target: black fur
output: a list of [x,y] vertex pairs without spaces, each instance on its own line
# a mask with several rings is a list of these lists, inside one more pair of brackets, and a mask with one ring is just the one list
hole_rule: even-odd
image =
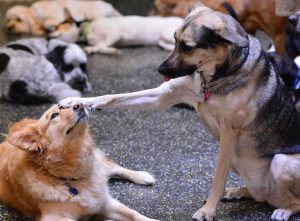
[[[276,74],[276,85],[275,92],[271,98],[265,102],[259,109],[255,122],[256,129],[255,127],[253,134],[257,141],[257,151],[261,157],[271,157],[275,154],[280,153],[285,153],[289,147],[300,144],[299,130],[300,126],[299,115],[296,110],[291,95],[280,78],[278,74]],[[261,76],[259,80],[260,84],[258,87],[266,87],[272,70],[270,70],[271,64],[267,56],[262,56],[261,58],[264,63],[261,72]]]
[[7,54],[1,53],[0,54],[0,74],[7,68],[8,64],[9,64],[10,58]]
[[32,54],[34,54],[32,50],[28,47],[24,45],[20,44],[18,44],[14,43],[16,44],[12,44],[5,46],[8,48],[10,48],[14,50],[22,50]]
[[27,83],[21,80],[16,80],[10,85],[9,94],[9,98],[13,101],[24,104],[40,104],[45,103],[50,101],[51,100],[41,96],[31,94],[29,93],[27,87]]
[[46,57],[54,66],[57,70],[62,80],[64,80],[63,70],[69,69],[71,68],[66,66],[68,66],[65,62],[64,55],[66,48],[66,46],[58,46],[53,50],[49,52],[46,56]]

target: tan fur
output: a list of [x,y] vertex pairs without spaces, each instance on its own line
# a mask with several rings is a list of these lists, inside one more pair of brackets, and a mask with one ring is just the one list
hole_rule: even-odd
[[[254,34],[256,30],[261,30],[265,32],[270,35],[274,42],[276,47],[276,50],[280,52],[284,52],[284,42],[285,36],[284,29],[287,22],[287,17],[280,17],[275,14],[276,4],[276,0],[251,0],[253,1],[245,0],[227,0],[227,2],[231,4],[237,15],[240,22],[247,32]],[[157,11],[159,15],[166,16],[178,16],[183,17],[188,16],[189,8],[196,4],[200,0],[156,0],[154,4]],[[225,0],[202,0],[203,3],[208,7],[223,13],[229,13],[222,5]]]
[[[94,149],[94,142],[87,126],[87,117],[80,121],[69,134],[65,134],[69,128],[73,127],[79,118],[77,111],[72,109],[60,109],[56,105],[51,108],[38,120],[25,119],[10,126],[9,133],[6,141],[0,144],[0,199],[9,205],[27,215],[37,217],[38,220],[45,221],[70,220],[77,220],[81,217],[97,214],[118,221],[154,221],[123,205],[115,200],[110,196],[107,184],[108,177],[119,176],[140,184],[153,184],[156,180],[149,174],[142,171],[133,171],[122,167],[107,159],[105,155],[98,149]],[[61,177],[68,178],[71,185],[80,191],[77,196],[71,196],[65,181]],[[54,112],[60,115],[51,120],[51,116]]]

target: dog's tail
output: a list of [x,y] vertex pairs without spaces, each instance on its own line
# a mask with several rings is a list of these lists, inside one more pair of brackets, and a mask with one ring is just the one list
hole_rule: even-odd
[[6,69],[9,63],[10,59],[10,58],[7,54],[3,53],[0,53],[0,74]]

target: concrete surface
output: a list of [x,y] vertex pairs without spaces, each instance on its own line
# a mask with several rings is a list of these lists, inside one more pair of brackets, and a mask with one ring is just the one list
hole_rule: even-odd
[[[92,130],[98,147],[102,149],[113,159],[120,164],[128,168],[148,171],[156,177],[158,183],[151,187],[140,186],[124,181],[113,181],[109,183],[112,195],[123,203],[147,216],[164,221],[186,221],[191,220],[192,215],[200,208],[208,195],[216,161],[217,143],[200,122],[195,112],[187,109],[173,108],[165,112],[153,111],[105,110],[92,114],[91,118]],[[88,67],[90,79],[93,86],[93,91],[85,96],[103,95],[104,94],[129,92],[154,87],[162,83],[162,78],[155,70],[168,54],[157,47],[126,48],[121,56],[111,56],[95,55],[89,56],[89,63]],[[231,202],[220,202],[218,206],[216,220],[229,221],[235,220],[240,221],[252,220],[261,221],[270,219],[273,209],[267,205],[249,200]],[[25,117],[38,118],[51,104],[36,106],[29,106],[0,102],[0,133],[6,133],[8,123],[16,121]],[[14,210],[0,203],[0,221],[31,221],[32,219],[24,217]],[[242,183],[237,176],[230,175],[226,186],[241,187]],[[124,13],[133,14],[124,2],[116,0],[112,2]],[[141,8],[142,12],[149,11],[149,1],[145,0],[141,6],[136,7],[133,11]],[[1,34],[0,43],[6,42],[7,38]],[[0,1],[2,14],[5,7]],[[300,220],[299,216],[290,220]],[[95,217],[90,220],[100,220]]]

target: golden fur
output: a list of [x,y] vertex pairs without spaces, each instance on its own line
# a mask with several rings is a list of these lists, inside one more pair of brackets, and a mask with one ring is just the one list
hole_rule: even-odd
[[[120,221],[154,221],[128,208],[111,197],[108,190],[107,181],[110,176],[119,176],[140,184],[152,184],[156,181],[151,175],[145,172],[128,170],[108,160],[100,150],[94,148],[94,142],[88,127],[88,116],[86,111],[83,107],[78,105],[68,109],[60,109],[55,105],[45,112],[39,120],[25,119],[10,126],[8,137],[0,146],[0,199],[9,205],[27,215],[36,217],[39,221],[76,220],[81,217],[99,214],[107,218]],[[69,185],[76,188],[80,193],[73,197],[69,191]]]

